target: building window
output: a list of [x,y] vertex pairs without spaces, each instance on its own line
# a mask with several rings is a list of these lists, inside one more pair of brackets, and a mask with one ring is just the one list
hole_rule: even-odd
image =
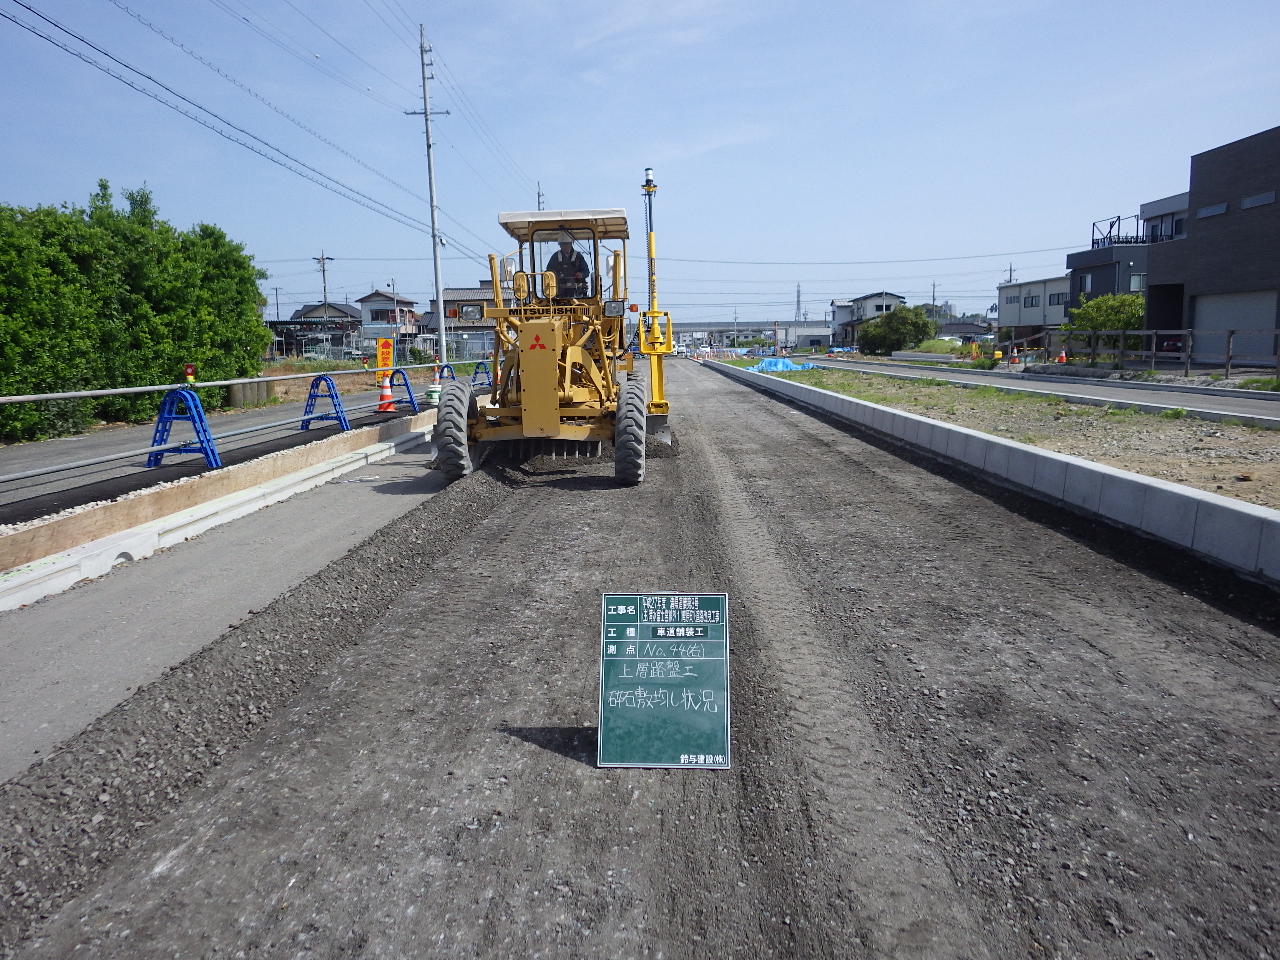
[[1040,297],[1037,295],[1028,295],[1023,297],[1023,307],[1036,307],[1040,305]]
[[1180,216],[1173,219],[1173,235],[1175,238],[1185,236],[1185,217]]
[[1061,292],[1048,295],[1048,305],[1053,306],[1066,304],[1068,298],[1068,294],[1064,292]]
[[1006,296],[1005,301],[1006,304],[1018,304],[1019,297],[1015,294]]
[[1129,291],[1135,293],[1145,292],[1146,288],[1146,283],[1147,275],[1144,273],[1135,273],[1130,275]]
[[1091,274],[1082,274],[1079,278],[1079,292],[1082,294],[1086,294],[1091,293],[1092,289]]
[[1228,210],[1228,202],[1222,202],[1205,206],[1198,209],[1197,214],[1197,219],[1202,219],[1223,214]]
[[1241,208],[1246,209],[1264,205],[1274,203],[1276,194],[1274,190],[1243,198],[1241,202]]

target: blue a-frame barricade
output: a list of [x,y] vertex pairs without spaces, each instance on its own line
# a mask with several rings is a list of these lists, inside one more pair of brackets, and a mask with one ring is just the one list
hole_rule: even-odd
[[[482,386],[488,389],[492,389],[492,378],[488,363],[484,361],[479,361],[474,368],[471,381],[473,387]],[[482,384],[480,381],[482,375],[484,379]]]
[[173,422],[190,422],[196,437],[179,448],[168,450],[155,450],[148,455],[147,467],[160,467],[166,454],[199,452],[204,455],[208,468],[220,468],[222,464],[200,400],[195,391],[190,389],[176,389],[167,392],[162,400],[153,436],[152,447],[162,447],[168,445]]
[[[351,429],[340,395],[331,376],[322,374],[312,380],[301,423],[300,430],[308,430],[312,422],[331,420],[337,422],[341,430],[346,431]],[[332,412],[320,414],[315,413],[316,402],[322,400],[330,400],[332,405]]]
[[396,368],[392,372],[389,382],[391,388],[394,389],[398,377],[406,392],[406,398],[393,400],[398,405],[407,404],[415,415],[420,412],[419,404],[412,389],[406,371],[400,368]]

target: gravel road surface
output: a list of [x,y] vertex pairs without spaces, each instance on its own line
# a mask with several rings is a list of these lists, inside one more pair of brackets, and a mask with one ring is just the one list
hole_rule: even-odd
[[[1277,939],[1277,655],[1274,594],[1203,565],[907,457],[688,363],[669,365],[678,457],[652,460],[642,487],[617,489],[609,462],[544,461],[490,466],[423,503],[122,704],[42,763],[0,788],[0,938],[19,957],[904,957],[1268,957]],[[732,601],[733,771],[598,770],[594,765],[599,598],[602,591],[727,591]]]

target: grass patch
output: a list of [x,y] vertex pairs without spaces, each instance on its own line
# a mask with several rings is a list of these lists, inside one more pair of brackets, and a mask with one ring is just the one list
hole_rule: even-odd
[[1257,378],[1248,378],[1241,380],[1238,386],[1241,389],[1267,391],[1280,391],[1280,377],[1261,377]]
[[1159,416],[1164,419],[1175,420],[1185,418],[1187,414],[1185,408],[1172,408],[1160,412]]

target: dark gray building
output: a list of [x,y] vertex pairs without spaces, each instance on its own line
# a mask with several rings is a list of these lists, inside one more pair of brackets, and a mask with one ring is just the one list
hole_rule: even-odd
[[1090,249],[1069,254],[1066,259],[1070,280],[1068,308],[1078,307],[1082,299],[1091,299],[1102,295],[1144,292],[1147,272],[1148,241],[1137,215],[1097,221],[1093,225]]
[[1238,335],[1233,344],[1235,354],[1260,360],[1275,356],[1275,332],[1280,326],[1280,205],[1275,201],[1280,184],[1280,126],[1192,156],[1183,233],[1148,247],[1148,329],[1193,329],[1195,358],[1213,361],[1225,353],[1225,330],[1255,331]]

